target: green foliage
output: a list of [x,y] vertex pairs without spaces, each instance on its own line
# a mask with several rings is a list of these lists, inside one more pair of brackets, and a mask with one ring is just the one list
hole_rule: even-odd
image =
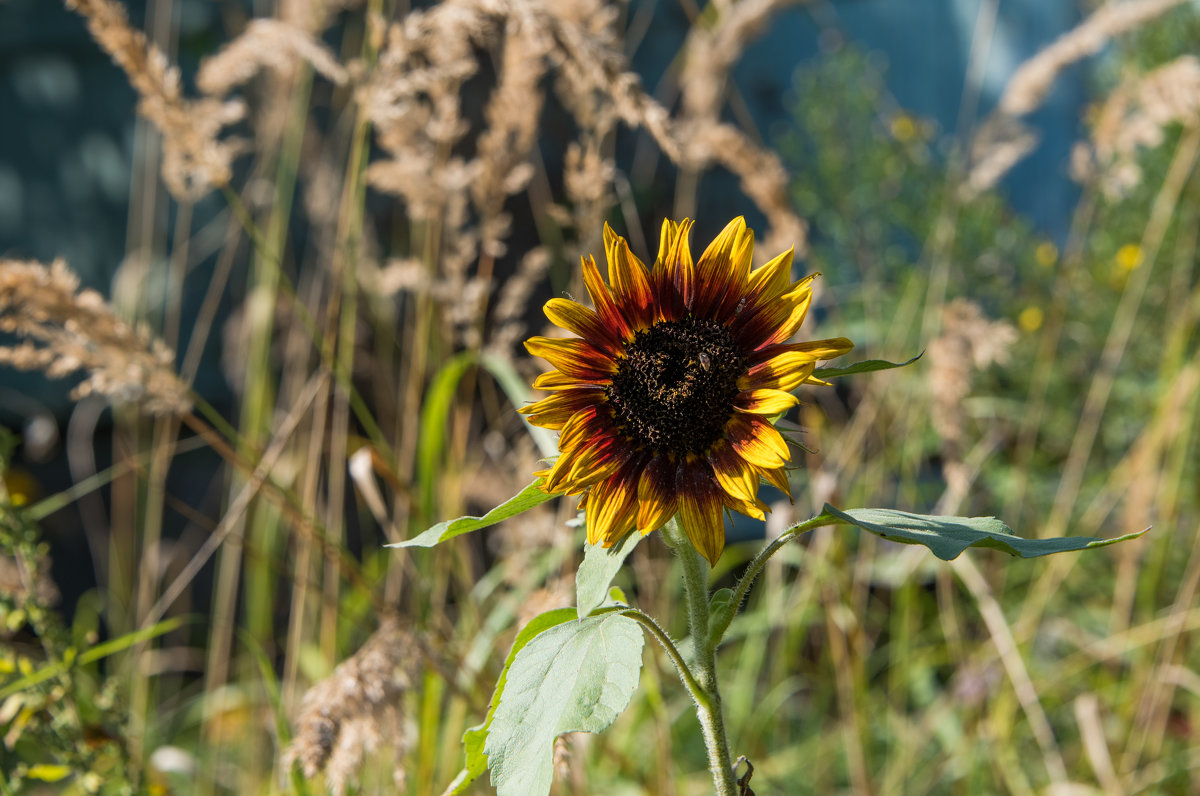
[[[0,493],[0,568],[20,575],[17,588],[0,590],[0,739],[0,792],[7,794],[39,793],[46,784],[53,783],[61,794],[131,794],[137,791],[136,768],[131,766],[127,740],[121,734],[125,711],[115,678],[100,668],[100,663],[111,655],[178,625],[178,621],[96,645],[96,630],[85,611],[79,611],[76,628],[66,628],[53,608],[54,592],[49,580],[47,546],[25,510],[8,504],[6,495]],[[6,434],[0,437],[0,485],[14,442]]]
[[494,699],[498,702],[484,747],[488,760],[493,785],[501,796],[525,796],[549,792],[553,768],[553,740],[558,734],[575,731],[599,732],[608,727],[627,704],[637,686],[641,667],[642,629],[636,622],[615,612],[556,625],[536,635],[515,656],[502,688]]
[[739,606],[734,598],[735,594],[734,590],[729,588],[722,588],[715,591],[709,601],[710,642],[715,645],[719,644],[729,626]]
[[844,376],[874,372],[904,367],[912,364],[921,358],[920,354],[900,363],[895,363],[884,360],[866,360],[844,367],[822,367],[816,368],[813,374],[816,378],[825,379],[837,378]]
[[575,584],[578,619],[584,619],[608,597],[611,582],[627,558],[642,538],[642,534],[635,532],[629,534],[618,544],[606,549],[602,545],[585,544],[584,559],[576,574]]
[[[444,433],[449,415],[455,403],[455,397],[461,382],[468,370],[475,364],[476,358],[472,352],[464,352],[449,359],[436,373],[422,403],[417,461],[421,478],[421,490],[423,505],[432,509],[435,505],[435,486],[438,481],[438,475],[444,468],[442,455],[446,442]],[[422,546],[413,540],[409,542]]]
[[573,609],[564,608],[540,614],[529,621],[516,635],[499,676],[486,718],[480,725],[468,729],[462,738],[466,759],[465,767],[451,785],[450,792],[455,794],[460,793],[487,770],[488,758],[484,749],[494,717],[507,684],[510,671],[518,654],[528,643],[544,631],[571,621],[575,618]]
[[80,653],[72,646],[65,649],[60,660],[48,663],[0,687],[0,699],[4,698],[70,673],[76,665],[87,665],[151,640],[179,627],[183,623],[181,619],[173,618],[143,629],[126,634],[120,637],[94,646]]
[[983,547],[995,549],[1024,559],[1064,552],[1069,552],[1105,546],[1141,536],[1145,531],[1107,539],[1097,539],[1085,537],[1065,537],[1038,539],[1026,539],[1015,535],[1009,527],[994,517],[965,517],[920,515],[902,511],[878,509],[852,509],[844,512],[826,503],[822,512],[846,524],[856,526],[891,541],[925,546],[940,559],[953,560],[969,547]]
[[458,536],[488,527],[515,516],[555,497],[541,488],[542,479],[538,478],[516,495],[480,517],[462,517],[454,520],[441,522],[410,539],[388,545],[395,548],[418,547],[430,547]]
[[[1194,647],[1194,633],[1148,640],[1166,612],[1180,621],[1195,611],[1189,584],[1199,559],[1178,552],[1196,546],[1200,403],[1194,388],[1198,327],[1196,229],[1200,228],[1200,185],[1194,168],[1174,204],[1162,186],[1184,137],[1176,124],[1164,128],[1162,143],[1139,152],[1140,181],[1121,197],[1082,184],[1069,239],[1053,245],[994,192],[963,202],[946,190],[958,182],[947,166],[968,144],[901,110],[885,89],[878,60],[847,47],[798,74],[793,124],[780,146],[796,179],[794,195],[811,223],[811,265],[832,285],[825,328],[846,334],[869,354],[930,350],[921,366],[848,383],[855,413],[817,394],[831,426],[804,439],[819,452],[822,475],[835,475],[841,501],[927,510],[944,500],[973,514],[994,514],[1031,537],[1071,533],[1103,540],[1153,523],[1155,532],[1097,554],[1058,557],[1011,566],[995,555],[974,557],[991,590],[979,593],[937,562],[867,536],[820,532],[776,555],[778,573],[755,594],[731,627],[724,654],[734,670],[726,696],[740,752],[777,759],[781,750],[807,761],[805,792],[852,790],[867,783],[884,792],[1038,791],[1066,772],[1070,783],[1097,782],[1082,739],[1111,754],[1123,787],[1182,793],[1195,790],[1195,776],[1181,773],[1189,748],[1186,734],[1169,728],[1198,716],[1184,698],[1143,690],[1173,664],[1195,669],[1177,643]],[[961,496],[947,495],[946,464],[960,466],[939,430],[937,360],[929,346],[943,330],[941,307],[954,298],[967,298],[1017,330],[1006,362],[966,370],[970,391],[957,405],[968,486]],[[1197,48],[1197,15],[1184,7],[1118,40],[1094,63],[1100,74],[1090,120],[1118,82]],[[1156,258],[1144,248],[1156,201],[1168,220]],[[788,791],[791,774],[758,767],[755,787]],[[1131,786],[1133,769],[1161,764],[1152,785]],[[994,598],[1000,625],[987,629],[979,620],[979,607]],[[1011,672],[994,662],[1005,633],[1012,633]],[[1083,717],[1083,704],[1097,705],[1097,716]],[[813,489],[817,506],[829,496]],[[1131,291],[1144,278],[1144,295]]]
[[[552,775],[552,741],[558,734],[575,731],[601,732],[623,711],[637,685],[642,653],[642,628],[622,612],[607,610],[591,615],[608,594],[610,582],[643,536],[635,531],[611,549],[589,544],[576,576],[577,608],[552,611],[536,617],[520,631],[506,659],[485,721],[462,736],[467,763],[449,789],[457,794],[490,768],[492,782],[500,794],[548,794]],[[1141,533],[1110,539],[1077,538],[1023,539],[994,517],[929,516],[885,509],[853,509],[845,512],[826,503],[820,515],[797,525],[763,549],[746,570],[736,590],[720,589],[704,599],[702,627],[708,629],[710,654],[722,640],[738,608],[768,560],[801,533],[827,524],[849,524],[893,541],[925,546],[942,560],[953,560],[969,547],[987,547],[1025,558],[1085,550],[1135,538]],[[436,526],[437,534],[423,533],[431,545],[468,531],[446,532],[464,522],[479,524],[501,510],[508,519],[524,510],[517,496],[482,518],[463,518]],[[690,691],[696,693],[698,679],[668,637],[658,634]],[[868,370],[899,367],[885,362]]]

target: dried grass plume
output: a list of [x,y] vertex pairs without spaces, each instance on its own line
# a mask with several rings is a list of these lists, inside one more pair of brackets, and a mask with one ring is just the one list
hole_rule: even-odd
[[134,328],[116,314],[97,292],[89,289],[79,290],[79,280],[60,259],[48,267],[33,261],[0,260],[0,330],[28,339],[14,346],[0,346],[0,364],[23,370],[39,370],[56,379],[84,370],[88,375],[72,394],[76,398],[97,393],[118,401],[138,402],[150,413],[186,413],[191,407],[188,388],[178,377],[173,369],[174,354],[161,341],[152,339],[144,328]]
[[1016,329],[1007,322],[989,320],[978,305],[965,299],[955,299],[943,308],[943,332],[929,344],[929,385],[933,403],[932,422],[951,458],[957,458],[965,438],[967,416],[962,404],[971,390],[974,373],[993,365],[1007,362],[1010,348],[1017,338]]
[[[305,777],[311,779],[323,772],[328,790],[335,795],[342,794],[365,754],[389,742],[396,748],[397,760],[402,758],[407,742],[401,710],[401,697],[412,684],[418,664],[414,637],[395,620],[384,620],[381,626],[354,655],[339,665],[329,677],[313,686],[304,696],[295,726],[297,733],[282,757],[285,766],[299,765]],[[396,766],[397,786],[403,790],[403,771]]]
[[968,199],[991,188],[1018,162],[1033,150],[1039,138],[1020,119],[1042,106],[1059,74],[1070,65],[1099,52],[1114,37],[1133,30],[1182,4],[1185,0],[1127,0],[1104,4],[1077,26],[1020,65],[1008,82],[995,109],[979,128],[971,143],[971,167],[962,187],[963,198]]
[[1177,123],[1189,128],[1200,124],[1200,60],[1191,55],[1184,55],[1143,75],[1128,77],[1109,97],[1101,108],[1091,132],[1090,145],[1082,145],[1073,153],[1072,172],[1077,179],[1097,178],[1102,189],[1110,197],[1121,197],[1140,182],[1142,173],[1137,161],[1141,150],[1159,146],[1164,139],[1164,128]]
[[239,139],[219,139],[221,129],[243,118],[244,106],[239,102],[208,98],[189,100],[183,98],[178,68],[169,65],[166,55],[140,32],[131,27],[122,4],[112,0],[67,0],[67,5],[85,16],[90,34],[125,72],[140,98],[138,111],[161,132],[163,140],[162,175],[168,188],[177,199],[194,201],[212,189],[227,185],[232,176],[232,162],[243,147]]
[[264,69],[286,74],[300,62],[307,62],[315,71],[334,83],[341,84],[347,81],[348,73],[328,48],[313,36],[301,29],[282,21],[264,18],[252,20],[241,34],[217,54],[204,60],[196,78],[198,87],[207,94],[219,97],[248,81]]

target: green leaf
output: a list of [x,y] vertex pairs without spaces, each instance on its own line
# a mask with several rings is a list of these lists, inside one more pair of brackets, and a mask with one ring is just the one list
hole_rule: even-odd
[[535,617],[521,629],[514,640],[497,683],[488,713],[483,723],[467,730],[462,739],[466,760],[465,767],[446,790],[450,796],[461,793],[476,779],[487,770],[487,757],[484,751],[485,742],[507,680],[509,671],[517,654],[535,637],[545,630],[575,619],[575,611],[569,607],[546,612]]
[[[494,377],[514,406],[521,406],[529,400],[531,394],[527,382],[518,374],[510,361],[497,356],[466,351],[447,359],[435,376],[422,402],[417,456],[419,476],[419,492],[426,508],[432,510],[436,484],[444,454],[449,414],[455,404],[460,383],[473,366],[481,366]],[[521,415],[543,457],[549,458],[557,453],[557,437],[548,430],[532,426],[525,416]]]
[[449,521],[440,522],[413,538],[385,546],[398,548],[415,547],[432,547],[439,543],[463,534],[487,527],[520,514],[557,496],[541,490],[542,479],[538,478],[515,496],[481,517],[468,516]]
[[922,515],[899,511],[878,509],[856,509],[844,512],[826,503],[822,511],[843,523],[862,528],[890,540],[903,543],[924,545],[942,560],[952,560],[969,547],[987,547],[1025,558],[1104,546],[1141,536],[1146,530],[1110,539],[1083,537],[1062,537],[1042,539],[1026,539],[1015,535],[1011,529],[995,517],[969,517]]
[[[239,640],[247,647],[258,666],[267,702],[274,715],[276,736],[278,748],[285,748],[290,744],[292,737],[287,712],[284,707],[280,685],[271,661],[262,645],[249,633],[244,630],[238,629]],[[290,768],[288,774],[292,788],[292,793],[298,796],[307,796],[310,792],[308,781],[302,773],[300,764],[296,761]]]
[[841,368],[816,368],[813,374],[816,378],[825,379],[835,378],[848,375],[899,368],[912,364],[923,356],[923,352],[902,363],[895,363],[884,360],[866,360]]
[[577,571],[576,584],[578,618],[583,619],[606,600],[611,582],[627,557],[642,538],[642,534],[635,530],[627,535],[620,544],[606,549],[601,545],[586,544],[584,558]]
[[463,352],[448,359],[435,376],[422,402],[417,453],[417,467],[420,495],[426,511],[434,511],[435,486],[441,467],[443,453],[445,448],[449,414],[454,405],[458,387],[467,371],[477,363],[477,355],[472,352]]
[[644,639],[639,623],[616,612],[558,625],[538,635],[519,652],[513,662],[485,744],[493,784],[499,796],[528,796],[548,793],[552,779],[554,738],[561,733],[575,731],[599,732],[609,726],[627,704],[638,684]]

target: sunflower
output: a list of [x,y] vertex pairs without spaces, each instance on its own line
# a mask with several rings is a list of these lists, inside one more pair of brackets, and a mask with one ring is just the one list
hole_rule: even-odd
[[607,286],[591,256],[582,260],[584,281],[593,307],[557,297],[543,307],[548,318],[576,338],[533,337],[524,344],[529,352],[548,361],[555,368],[539,376],[532,386],[553,394],[522,409],[532,424],[559,432],[559,456],[549,469],[540,472],[546,492],[584,495],[588,542],[611,546],[634,529],[648,535],[677,514],[690,543],[713,564],[723,551],[725,508],[763,520],[768,507],[756,496],[761,479],[790,494],[785,468],[790,458],[789,447],[771,420],[800,402],[791,392],[803,384],[828,384],[813,376],[816,362],[845,354],[854,344],[844,338],[788,343],[803,322],[812,300],[813,275],[791,282],[791,249],[752,271],[753,234],[740,217],[730,222],[695,262],[688,247],[689,220],[663,223],[657,260],[651,271],[631,252],[626,241],[605,224],[604,236],[608,268]]

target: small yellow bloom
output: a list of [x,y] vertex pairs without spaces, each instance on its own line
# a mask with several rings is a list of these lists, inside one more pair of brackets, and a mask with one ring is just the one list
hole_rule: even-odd
[[66,765],[50,764],[35,764],[29,768],[25,775],[27,778],[47,782],[57,782],[67,777],[72,773],[72,769]]
[[1119,249],[1115,256],[1115,261],[1118,267],[1127,272],[1134,270],[1142,264],[1143,258],[1142,250],[1138,244],[1126,244]]
[[1018,324],[1026,333],[1032,333],[1040,329],[1044,321],[1044,314],[1041,308],[1031,305],[1022,310],[1018,317]]
[[1059,254],[1057,247],[1054,243],[1048,241],[1044,241],[1037,246],[1034,253],[1035,261],[1038,265],[1044,268],[1048,268],[1052,266],[1057,262]]
[[11,505],[15,507],[21,507],[35,500],[38,494],[38,484],[31,474],[21,469],[11,468],[0,475],[0,500],[6,490]]
[[891,133],[894,138],[902,143],[906,143],[914,138],[917,133],[917,127],[912,117],[905,113],[899,113],[891,119],[890,126]]

